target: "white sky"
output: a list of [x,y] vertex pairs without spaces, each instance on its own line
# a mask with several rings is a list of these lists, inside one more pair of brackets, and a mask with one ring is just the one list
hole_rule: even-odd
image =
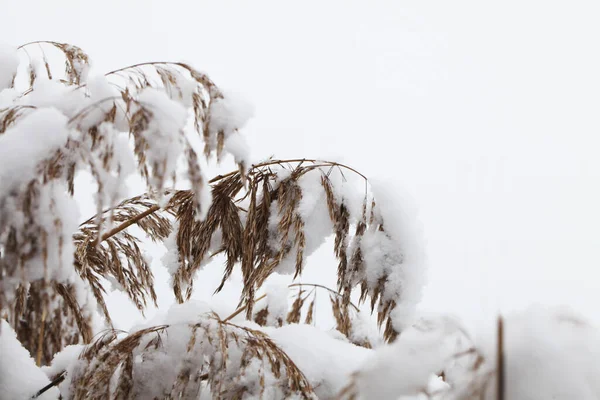
[[499,2],[345,1],[206,1],[28,1],[0,0],[0,40],[16,45],[39,39],[71,42],[89,52],[97,69],[105,71],[137,62],[155,60],[184,60],[209,73],[219,86],[234,89],[255,105],[256,116],[246,131],[255,161],[269,156],[330,158],[347,162],[368,175],[410,193],[418,207],[426,237],[429,262],[429,283],[423,304],[424,309],[453,312],[473,324],[501,309],[508,310],[535,302],[571,305],[600,323],[596,307],[600,298],[600,160],[598,153],[600,121],[600,54],[598,50],[600,4],[595,1],[505,1]]

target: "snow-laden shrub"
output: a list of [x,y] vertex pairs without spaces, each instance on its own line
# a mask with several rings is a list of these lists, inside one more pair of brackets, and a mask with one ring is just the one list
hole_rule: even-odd
[[[334,397],[360,361],[383,341],[392,341],[413,324],[425,272],[421,249],[410,218],[398,218],[403,205],[377,201],[365,176],[344,164],[313,159],[269,160],[251,164],[241,130],[252,113],[251,107],[216,86],[206,75],[184,63],[145,62],[102,74],[95,72],[87,54],[76,46],[54,42],[34,42],[18,48],[0,47],[0,311],[5,320],[0,335],[5,350],[0,356],[0,370],[7,371],[15,361],[34,371],[28,384],[0,381],[1,398],[55,395],[57,387],[64,398],[240,398],[244,397],[293,398]],[[128,333],[114,330],[105,299],[107,285],[126,294],[141,312],[157,301],[153,272],[143,249],[149,240],[165,245],[168,251],[163,259],[177,303],[166,318]],[[190,302],[196,274],[217,255],[223,255],[226,263],[219,291],[237,268],[243,281],[239,308],[231,315],[218,315],[212,307]],[[333,252],[337,260],[337,289],[309,283],[277,281],[281,273],[301,278],[309,256],[329,241],[333,237]],[[88,171],[96,189],[96,214],[81,223],[74,195],[79,189],[75,177]],[[315,326],[316,292],[327,292],[336,331],[325,333]],[[207,179],[204,160],[220,159],[230,153],[238,167],[235,171]],[[147,183],[147,193],[129,198],[127,178],[139,176]],[[383,333],[378,337],[360,304],[368,302]],[[320,365],[324,354],[337,366],[334,371]],[[297,346],[312,346],[320,351],[303,354]],[[43,368],[51,382],[44,378],[34,363]],[[64,69],[55,68],[57,58],[62,58]]]

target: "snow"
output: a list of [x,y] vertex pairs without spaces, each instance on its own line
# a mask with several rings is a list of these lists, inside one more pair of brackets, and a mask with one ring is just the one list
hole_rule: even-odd
[[[306,264],[306,259],[322,246],[333,231],[333,227],[327,206],[326,196],[321,183],[321,174],[319,170],[314,170],[300,177],[297,182],[302,194],[297,207],[297,212],[304,225],[305,241],[303,255],[303,264]],[[282,236],[279,227],[282,215],[279,211],[279,201],[275,200],[271,203],[268,226],[269,230],[269,245],[274,252],[280,252]],[[290,251],[280,262],[276,268],[277,272],[283,274],[294,274],[296,269],[296,255],[297,247],[293,246]],[[290,169],[273,166],[273,170],[278,174],[274,184],[274,188],[291,174]],[[288,245],[292,245],[296,235],[292,233],[287,237]]]
[[[42,370],[38,368],[28,352],[17,339],[16,334],[10,325],[4,320],[0,320],[0,399],[7,400],[20,400],[29,399],[50,382]],[[49,400],[58,398],[59,394],[58,389],[52,388],[37,399]]]
[[182,133],[188,118],[188,111],[181,104],[170,99],[168,95],[162,91],[146,87],[139,95],[137,99],[144,108],[148,108],[152,113],[149,125],[141,134],[148,146],[146,153],[148,163],[152,166],[153,172],[149,183],[157,190],[163,189],[164,180],[175,175],[178,160],[184,149],[183,137]]
[[[260,394],[262,383],[272,386],[266,388],[265,398],[279,399],[283,397],[287,381],[285,377],[279,378],[273,374],[266,360],[252,360],[252,355],[243,351],[248,333],[241,328],[231,325],[221,325],[216,320],[206,317],[211,307],[206,303],[192,301],[184,304],[172,306],[167,313],[154,318],[147,326],[169,325],[161,335],[158,347],[148,345],[157,335],[145,335],[137,348],[133,350],[134,361],[133,370],[134,381],[133,392],[135,398],[149,398],[162,397],[173,393],[174,382],[181,371],[210,371],[215,379],[224,383],[223,389],[228,387],[232,390],[245,385],[249,396]],[[68,354],[55,361],[64,367],[64,361],[68,362],[67,370],[76,378],[86,365],[76,360]],[[245,364],[242,358],[250,355],[249,363]],[[259,329],[255,324],[245,323],[252,328]],[[192,331],[197,339],[191,343]],[[135,328],[133,331],[147,327],[142,325]],[[76,350],[69,353],[74,356]],[[333,339],[328,340],[333,343]]]
[[[211,205],[212,201],[212,191],[210,185],[202,185],[196,195],[198,199],[199,209],[196,215],[196,220],[201,221],[205,219],[207,215]],[[204,176],[204,170],[199,171],[203,177],[205,182],[209,180]]]
[[[127,184],[127,180],[135,171],[136,166],[127,133],[117,131],[114,125],[108,122],[102,122],[98,127],[97,132],[98,136],[102,138],[102,144],[96,148],[97,156],[91,157],[88,161],[92,167],[95,178],[103,190],[97,194],[97,206],[101,208],[105,208],[109,206],[114,206],[129,194],[129,188]],[[90,147],[93,145],[89,143]]]
[[[160,70],[159,74],[165,88],[166,92],[172,100],[176,101],[182,104],[184,107],[189,108],[193,106],[193,95],[197,89],[197,83],[194,79],[185,76],[180,72],[174,69],[169,69],[167,73]],[[175,82],[174,84],[169,81],[167,74],[163,77],[162,73],[168,74]]]
[[[505,381],[506,399],[545,399],[566,400],[573,399],[590,400],[600,398],[600,383],[597,378],[600,373],[600,333],[597,327],[589,323],[583,318],[571,310],[564,308],[535,305],[525,310],[508,315],[504,319],[504,356],[506,374]],[[479,347],[487,361],[484,370],[493,370],[496,364],[496,335],[492,329],[488,334],[479,338]],[[486,400],[495,398],[495,394],[491,389],[487,394]]]
[[130,331],[133,332],[153,326],[180,324],[191,324],[196,322],[206,314],[213,311],[211,305],[203,301],[191,299],[184,303],[180,304],[177,303],[173,304],[166,310],[159,311],[154,317],[134,326]]
[[87,56],[83,53],[81,49],[75,46],[69,45],[64,46],[64,52],[71,54],[73,71],[75,75],[79,77],[79,83],[85,83],[88,77],[91,66],[89,60],[87,60]]
[[19,64],[19,60],[18,53],[17,49],[13,47],[0,42],[0,92],[11,87],[13,80],[16,75]]
[[234,160],[237,164],[241,164],[247,169],[250,164],[250,150],[245,137],[240,134],[236,132],[228,136],[224,143],[224,150],[233,156]]
[[49,80],[45,67],[43,60],[39,57],[30,57],[29,63],[28,70],[29,68],[28,74],[33,73],[36,80],[41,79],[45,80]]
[[279,185],[282,182],[291,176],[292,172],[293,171],[289,168],[284,167],[280,165],[273,165],[272,167],[271,165],[271,169],[275,174],[276,172],[276,177],[273,183],[273,188],[276,189]]
[[188,110],[180,104],[170,99],[166,93],[160,90],[150,88],[146,88],[140,92],[137,99],[144,107],[148,107],[155,115],[157,125],[157,129],[173,134],[182,129],[186,122],[188,117]]
[[333,398],[347,383],[351,373],[355,372],[373,351],[332,337],[328,333],[309,325],[293,324],[278,328],[264,328],[265,332],[280,346],[303,372],[315,390],[318,397],[322,399]]
[[209,128],[211,133],[215,134],[220,131],[224,131],[226,135],[236,130],[242,129],[254,114],[254,107],[238,94],[232,91],[222,91],[224,97],[215,99],[211,102],[210,109],[210,115],[211,119]]
[[[56,80],[36,79],[31,92],[19,99],[17,104],[30,105],[40,108],[47,107],[55,107],[68,117],[72,118],[78,115],[77,125],[81,131],[86,132],[90,127],[100,124],[116,102],[122,102],[120,92],[109,81],[104,75],[91,73],[85,88],[75,89]],[[115,126],[117,130],[125,132],[129,130],[123,105],[116,107],[115,120]]]
[[78,358],[85,347],[84,345],[71,345],[64,348],[59,353],[55,354],[50,365],[42,367],[41,369],[49,379],[52,379],[60,374],[64,371],[66,371],[65,380],[58,385],[58,389],[64,398],[70,398],[70,392],[71,378],[74,374],[74,370],[78,367],[79,363]]
[[9,89],[0,90],[0,109],[4,109],[13,106],[15,101],[18,97],[20,94],[20,92],[13,88]]
[[[90,127],[100,124],[104,119],[106,115],[113,107],[115,103],[115,99],[121,100],[121,95],[117,88],[109,83],[108,79],[104,75],[96,74],[90,74],[86,86],[89,95],[84,104],[85,108],[87,109],[85,117],[79,122],[81,131],[85,131]],[[120,126],[125,118],[123,111],[123,107],[117,107],[115,119],[117,123],[115,125]]]
[[176,219],[172,224],[172,230],[168,237],[163,243],[166,249],[166,253],[162,256],[161,261],[162,265],[166,268],[171,278],[171,282],[173,277],[176,273],[179,268],[180,264],[179,259],[179,250],[177,244],[177,238],[179,227],[179,223]]
[[[0,201],[3,206],[0,216],[3,225],[21,228],[25,222],[25,216],[17,204],[16,194],[25,190],[23,186],[37,178],[39,165],[43,161],[53,156],[58,149],[64,146],[69,136],[66,117],[54,108],[43,108],[32,112],[24,117],[18,124],[11,126],[0,138]],[[44,185],[38,185],[36,200],[30,209],[33,220],[44,233],[48,251],[32,254],[25,260],[24,275],[7,277],[4,288],[8,297],[12,297],[17,278],[21,279],[34,280],[46,277],[60,281],[65,281],[75,273],[72,267],[72,262],[74,250],[72,236],[78,226],[78,208],[75,200],[68,195],[66,185],[59,181],[53,180]],[[36,236],[41,232],[34,229]]]
[[289,286],[289,276],[281,275],[277,273],[273,273],[265,282],[264,287],[266,298],[260,302],[258,302],[254,310],[255,314],[264,309],[268,309],[268,313],[266,323],[267,326],[280,326],[285,322],[288,310],[288,300],[290,292]]
[[[278,254],[282,248],[282,239],[283,237],[280,231],[279,226],[282,216],[279,211],[279,200],[273,200],[270,206],[268,225],[269,234],[268,237],[268,245],[274,254]],[[295,270],[296,260],[296,255],[294,251],[296,247],[292,246],[293,235],[288,235],[286,246],[287,245],[291,246],[292,250],[287,253],[279,262],[279,263],[275,269],[276,273],[288,275],[293,274]]]
[[[240,325],[264,331],[294,362],[306,376],[320,398],[332,398],[347,383],[351,373],[356,371],[373,351],[333,337],[328,333],[310,325],[294,324],[281,327],[260,327],[250,321],[240,321]],[[167,324],[171,326],[163,342],[165,346],[169,346],[169,350],[161,351],[153,356],[152,365],[138,371],[151,382],[156,375],[158,367],[165,382],[185,356],[189,335],[187,324],[199,322],[213,307],[207,303],[193,300],[183,304],[171,306],[168,311],[141,325],[135,327],[132,332],[146,327]],[[283,276],[275,282],[271,282],[271,292],[278,292],[271,298],[287,302],[287,287],[283,285]],[[233,345],[228,350],[230,361],[234,363],[239,356]],[[148,382],[149,387],[145,393],[154,393],[161,384]],[[247,379],[251,380],[255,379],[254,374],[246,372]]]
[[392,321],[396,330],[400,332],[410,326],[416,315],[416,307],[422,297],[422,291],[426,282],[427,272],[423,239],[423,235],[417,217],[417,213],[408,195],[390,191],[385,183],[374,180],[369,180],[377,203],[375,210],[383,218],[385,233],[372,228],[366,231],[362,243],[363,255],[365,259],[366,271],[370,285],[376,283],[378,278],[386,274],[388,275],[383,299],[398,299],[396,308],[392,312]]
[[71,345],[64,347],[61,351],[54,355],[50,366],[46,366],[42,367],[42,371],[50,378],[55,376],[59,374],[63,371],[67,369],[78,357],[85,347],[84,345]]
[[298,205],[298,211],[304,224],[304,231],[310,234],[305,235],[305,246],[304,255],[305,259],[325,243],[326,238],[332,234],[333,229],[333,225],[329,216],[329,212],[327,206],[327,201],[325,193],[321,184],[321,173],[318,171],[313,171],[304,175],[297,181],[302,191],[302,197]]
[[67,126],[67,117],[54,108],[44,108],[32,112],[26,116],[17,124],[8,129],[0,138],[0,178],[0,199],[7,195],[11,190],[15,190],[20,185],[28,182],[36,176],[36,168],[40,162],[47,158],[66,143],[69,133]]
[[[445,316],[437,316],[419,320],[413,327],[404,331],[394,343],[379,348],[360,365],[354,378],[358,399],[426,399],[425,393],[435,394],[434,398],[457,399],[471,398],[469,394],[478,382],[489,382],[482,398],[492,400],[496,398],[495,386],[497,343],[496,329],[492,329],[477,339],[474,348],[458,320]],[[525,310],[504,317],[504,338],[505,398],[518,400],[549,399],[563,400],[572,399],[592,400],[600,397],[600,384],[597,379],[600,369],[600,336],[597,328],[569,309],[533,306]],[[471,367],[474,360],[464,362],[456,355],[463,354],[470,349],[476,349],[483,357],[484,362],[474,373]],[[448,382],[441,381],[436,375],[444,370]]]
[[376,348],[383,344],[384,342],[379,333],[376,322],[373,318],[367,307],[363,306],[363,311],[357,312],[351,306],[350,311],[351,324],[348,338],[354,343],[362,344],[363,343],[369,343],[372,347]]
[[72,238],[73,234],[77,231],[79,224],[79,210],[76,202],[72,197],[67,194],[67,189],[65,184],[61,182],[53,182],[40,188],[40,203],[37,212],[37,221],[47,234],[47,258],[46,265],[51,268],[51,274],[48,276],[60,282],[64,282],[76,274],[73,268],[73,256],[75,249]]
[[242,129],[254,114],[254,107],[238,94],[232,91],[222,91],[224,97],[212,99],[209,110],[210,120],[208,128],[210,137],[213,142],[209,143],[210,148],[216,148],[216,137],[219,132],[223,132],[226,140],[236,131]]
[[89,104],[89,99],[86,98],[84,92],[80,90],[76,90],[55,80],[44,80],[40,79],[35,81],[31,92],[21,98],[19,104],[34,106],[38,108],[55,108],[69,118],[73,117],[81,110]]
[[441,318],[433,320],[423,321],[419,324],[404,331],[394,343],[379,348],[360,366],[359,373],[355,376],[357,389],[361,399],[396,399],[400,396],[417,396],[421,393],[430,392],[441,389],[447,389],[446,385],[441,385],[434,374],[440,373],[449,362],[451,356],[457,352],[457,336],[462,336],[462,327],[451,319]]

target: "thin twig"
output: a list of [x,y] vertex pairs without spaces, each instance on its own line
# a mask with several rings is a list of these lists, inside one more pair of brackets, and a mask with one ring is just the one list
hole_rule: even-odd
[[110,230],[104,233],[100,239],[97,243],[104,241],[125,229],[130,226],[149,215],[160,209],[160,206],[154,205],[141,213],[136,215]]
[[[235,310],[232,314],[223,320],[221,321],[226,322],[228,322],[229,321],[241,313],[245,310],[247,306],[245,305],[244,305]],[[255,299],[254,302],[256,302],[266,297],[266,294],[263,294],[263,295]]]
[[[341,296],[341,294],[332,289],[322,285],[317,284],[305,283],[297,283],[288,285],[289,288],[295,287],[308,286],[320,288],[327,290],[330,292],[339,296]],[[237,309],[230,315],[223,320],[224,323],[229,321],[247,309],[245,304]],[[267,296],[264,294],[254,300],[256,302],[261,300]],[[358,307],[352,303],[349,304],[354,307],[357,312],[361,312]]]
[[458,358],[469,355],[478,354],[477,349],[472,347],[466,350],[459,352],[456,353],[451,356],[454,358]]
[[503,319],[500,315],[497,322],[497,400],[505,400],[505,376],[504,347],[504,328]]
[[18,105],[16,106],[8,107],[0,109],[0,113],[3,113],[9,110],[18,110],[26,108],[29,109],[37,109],[37,107],[32,105]]
[[151,66],[158,65],[173,65],[178,66],[187,70],[189,70],[189,66],[183,63],[178,62],[156,61],[154,62],[144,62],[131,65],[114,70],[109,72],[104,75],[106,76],[111,75],[131,69],[137,68],[139,67],[153,65]]
[[26,43],[17,47],[17,49],[24,49],[24,47],[35,44],[51,44],[55,46],[59,46],[62,44],[57,42],[51,41],[39,40],[41,41],[34,41]]
[[38,345],[36,359],[36,364],[41,367],[41,363],[43,354],[43,342],[45,327],[45,322],[47,311],[45,306],[42,311],[42,316],[41,325],[38,338]]
[[69,119],[68,124],[72,123],[89,111],[94,108],[99,107],[99,105],[105,102],[110,101],[122,100],[122,96],[111,96],[99,100],[83,108],[77,112],[74,116]]
[[30,399],[35,399],[39,397],[51,388],[56,386],[63,382],[66,376],[66,371],[63,371],[47,385],[41,389],[34,395]]
[[[343,164],[335,162],[324,161],[315,159],[301,158],[303,159],[272,160],[252,165],[248,172],[249,173],[253,170],[259,168],[272,165],[276,165],[286,163],[300,163],[304,162],[319,163],[317,167],[326,166],[335,166],[339,167],[344,168],[355,173],[361,177],[366,181],[368,181],[367,177],[358,171],[353,168]],[[223,175],[219,175],[211,179],[208,183],[213,183],[238,173],[238,171],[232,171],[228,173]]]
[[[326,290],[333,294],[334,294],[339,297],[343,297],[344,296],[340,293],[332,289],[325,286],[319,284],[305,283],[293,283],[295,284],[291,284],[287,287],[298,287],[307,286],[325,289]],[[349,304],[358,312],[360,312],[360,310],[356,305],[351,302]]]

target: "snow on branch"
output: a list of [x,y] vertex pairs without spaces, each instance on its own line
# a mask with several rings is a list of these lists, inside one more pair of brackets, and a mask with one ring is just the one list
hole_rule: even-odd
[[70,386],[66,399],[145,398],[197,398],[204,390],[212,394],[213,398],[234,399],[247,397],[294,398],[310,399],[314,397],[313,389],[302,372],[280,347],[262,331],[222,321],[215,314],[207,314],[194,323],[165,325],[142,329],[120,339],[116,334],[108,333],[89,346],[81,353],[79,362],[69,378]]
[[[204,220],[198,220],[193,204],[193,192],[180,192],[173,195],[168,206],[177,218],[176,240],[170,241],[177,255],[178,267],[168,267],[173,274],[173,288],[179,303],[191,297],[194,274],[217,253],[225,253],[226,266],[219,292],[237,264],[241,266],[244,282],[244,287],[240,304],[245,304],[247,318],[252,320],[255,293],[274,272],[301,276],[305,265],[305,259],[324,243],[328,236],[335,235],[334,253],[339,261],[337,269],[340,313],[339,318],[346,314],[354,288],[360,288],[362,301],[370,298],[372,310],[377,305],[379,325],[385,325],[385,338],[392,341],[403,326],[408,326],[420,294],[425,268],[407,257],[405,242],[398,240],[384,228],[384,221],[365,180],[365,192],[348,189],[352,185],[345,185],[342,169],[359,174],[347,166],[332,162],[306,159],[302,160],[273,160],[252,166],[244,176],[238,171],[212,179],[212,203]],[[392,313],[399,304],[404,309],[395,325]],[[406,265],[411,271],[405,271],[405,256],[411,263]],[[410,300],[409,305],[404,305],[403,298]]]
[[[224,95],[206,75],[183,63],[158,62],[133,65],[100,76],[94,72],[88,55],[79,47],[51,41],[37,41],[14,48],[0,46],[0,220],[0,308],[14,326],[20,339],[26,340],[38,363],[45,364],[56,350],[67,344],[91,339],[97,305],[102,309],[110,327],[110,318],[104,304],[103,278],[123,288],[141,311],[149,301],[156,302],[152,274],[140,248],[140,241],[124,228],[115,232],[117,223],[127,224],[136,207],[143,210],[145,200],[119,205],[126,196],[126,178],[137,171],[146,179],[153,207],[164,206],[165,192],[181,180],[187,181],[196,195],[192,205],[198,218],[203,218],[210,205],[207,180],[200,166],[200,154],[220,157],[228,149],[224,144],[243,127],[251,113],[236,106],[236,101]],[[78,207],[74,201],[75,177],[81,171],[90,171],[97,186],[97,215],[79,227]],[[153,239],[162,241],[171,231],[170,221],[157,213],[134,223]],[[243,176],[248,159],[234,146],[236,160]],[[54,346],[33,345],[46,342],[50,333],[55,335]],[[60,68],[55,67],[58,57],[64,61]],[[55,318],[62,309],[67,314]],[[197,142],[205,148],[198,151]]]

